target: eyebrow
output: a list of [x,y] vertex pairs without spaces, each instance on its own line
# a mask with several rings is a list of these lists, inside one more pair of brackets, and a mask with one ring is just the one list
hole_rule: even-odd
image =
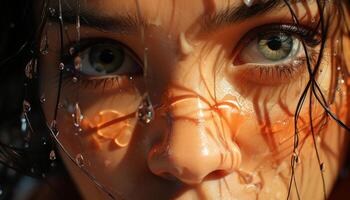
[[[215,13],[202,16],[200,22],[203,30],[208,31],[224,26],[240,22],[250,18],[264,14],[272,10],[279,8],[285,0],[268,0],[266,1],[261,1],[249,7],[244,4],[228,7]],[[81,26],[90,27],[105,32],[111,32],[119,34],[129,34],[136,33],[140,29],[140,25],[148,25],[145,19],[139,17],[136,13],[134,14],[107,16],[98,14],[91,9],[88,9],[82,6],[79,13]],[[70,6],[67,4],[62,6],[62,15],[65,24],[77,24],[77,18],[78,10],[76,6]],[[49,20],[54,21],[58,21],[59,12],[56,12],[48,16]]]

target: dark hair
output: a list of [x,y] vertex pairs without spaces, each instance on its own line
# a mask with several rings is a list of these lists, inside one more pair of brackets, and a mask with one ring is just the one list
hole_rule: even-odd
[[[28,62],[33,67],[40,52],[41,36],[49,11],[49,0],[43,0],[40,9],[33,9],[33,1],[2,0],[0,8],[2,15],[0,19],[0,25],[2,29],[0,33],[0,88],[4,95],[0,97],[0,109],[2,114],[0,118],[0,191],[0,199],[11,199],[13,188],[22,175],[27,175],[44,179],[51,174],[60,173],[68,176],[59,158],[52,158],[55,146],[47,127],[41,109],[40,98],[37,92],[38,84],[37,79],[29,79],[24,72]],[[319,56],[316,60],[315,64],[308,62],[308,67],[310,79],[299,101],[295,115],[294,155],[291,159],[292,173],[290,180],[290,189],[293,185],[298,190],[294,178],[294,166],[298,159],[296,151],[299,144],[297,123],[300,110],[305,103],[311,104],[311,100],[306,99],[309,90],[326,112],[325,119],[331,118],[348,131],[350,130],[329,108],[329,104],[334,100],[334,91],[328,98],[323,95],[315,79],[315,73],[319,68],[323,55],[323,51],[329,32],[329,22],[335,18],[340,28],[337,34],[349,36],[350,30],[345,18],[346,10],[350,10],[349,1],[335,0],[337,14],[327,15],[326,8],[327,0],[317,0],[320,15],[320,19],[309,37],[316,37],[320,30],[319,43],[320,47]],[[34,10],[41,10],[41,20],[38,25],[34,20]],[[294,23],[299,24],[298,19],[288,1],[284,0],[293,15]],[[310,119],[310,125],[314,142],[315,140],[315,126]],[[350,77],[346,67],[341,70],[345,77]],[[323,177],[322,162],[318,156],[321,175]],[[345,65],[344,59],[340,56],[337,61],[340,64]],[[21,120],[26,122],[27,127],[21,127]],[[15,174],[8,172],[12,170],[16,170]],[[312,117],[312,110],[310,109],[310,117]],[[342,41],[339,48],[343,48]],[[305,50],[307,57],[309,53]],[[324,192],[326,199],[325,185]]]

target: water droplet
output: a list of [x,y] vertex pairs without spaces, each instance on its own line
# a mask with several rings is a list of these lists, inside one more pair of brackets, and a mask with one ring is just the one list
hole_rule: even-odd
[[300,163],[300,159],[297,153],[294,152],[292,156],[293,156],[293,159],[297,165],[298,164]]
[[49,46],[48,43],[48,39],[47,30],[41,42],[40,49],[41,54],[43,55],[47,55],[48,54],[48,50]]
[[72,79],[73,83],[77,83],[78,82],[78,78],[74,76]]
[[81,58],[82,57],[78,56],[74,58],[74,63],[75,69],[79,71],[81,68]]
[[245,172],[241,170],[240,170],[238,174],[239,175],[239,179],[242,184],[251,184],[253,181],[253,175],[247,172]]
[[72,55],[74,55],[76,51],[74,47],[71,47],[69,50],[69,54]]
[[31,110],[31,105],[28,101],[24,100],[23,103],[23,112],[26,113],[30,112]]
[[84,159],[82,155],[83,154],[77,154],[75,158],[76,163],[79,167],[83,167],[84,165]]
[[56,160],[56,155],[54,150],[51,150],[50,154],[49,155],[49,159],[53,161],[54,160]]
[[74,126],[76,127],[80,127],[81,121],[83,118],[80,107],[78,103],[75,103],[74,110],[74,112],[72,116],[74,117]]
[[41,95],[40,100],[41,103],[45,103],[46,101],[46,99],[44,95]]
[[57,137],[59,134],[58,127],[57,129],[57,124],[56,120],[53,120],[50,125],[50,128],[55,137]]
[[251,7],[253,5],[254,1],[255,0],[243,0],[244,4],[249,7]]
[[22,115],[20,120],[21,128],[21,132],[26,133],[27,133],[27,127],[28,129],[27,121],[24,115]]
[[153,106],[150,99],[149,95],[146,93],[143,98],[138,108],[137,116],[140,121],[146,124],[150,123],[153,120],[154,116],[154,111]]
[[57,11],[53,8],[51,7],[50,6],[49,11],[52,17],[54,17],[56,12]]
[[324,163],[321,163],[320,165],[320,169],[323,173],[325,170],[325,168]]
[[3,191],[1,187],[0,190],[0,196],[3,195]]
[[25,68],[25,75],[28,79],[32,79],[34,77],[34,73],[36,73],[37,69],[37,60],[35,59],[31,59],[27,64]]
[[64,70],[65,66],[64,63],[60,63],[59,66],[59,70]]

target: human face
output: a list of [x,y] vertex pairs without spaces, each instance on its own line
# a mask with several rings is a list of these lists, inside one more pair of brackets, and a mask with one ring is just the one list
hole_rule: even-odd
[[[63,45],[61,49],[60,24],[53,20],[46,25],[49,46],[48,53],[40,57],[40,92],[47,100],[42,104],[48,124],[56,118],[58,133],[57,139],[64,149],[61,153],[68,169],[86,199],[108,199],[107,192],[102,192],[87,178],[86,173],[92,177],[116,199],[286,199],[289,191],[292,199],[297,198],[297,193],[304,199],[321,199],[324,194],[322,176],[328,193],[338,173],[346,144],[344,132],[334,121],[325,116],[324,111],[312,92],[307,92],[303,106],[298,107],[298,103],[310,79],[302,39],[313,67],[319,55],[320,45],[312,42],[320,36],[306,37],[312,27],[318,22],[319,16],[316,1],[293,3],[292,7],[302,26],[295,26],[288,8],[282,1],[259,1],[250,8],[240,0],[152,0],[131,1],[127,0],[81,1],[80,6],[72,0],[61,6],[64,12]],[[339,117],[346,119],[346,85],[334,81],[340,73],[335,69],[337,42],[335,36],[328,38],[321,65],[317,70],[315,78],[331,109]],[[80,13],[80,29],[76,27],[76,13]],[[52,5],[56,11],[51,10],[53,16],[59,15],[58,5]],[[301,107],[299,118],[295,119],[296,109]],[[56,107],[58,90],[60,93],[57,114]],[[60,72],[63,84],[59,86]],[[295,120],[299,131],[295,132]],[[336,86],[341,92],[334,93]],[[311,123],[314,131],[312,135]]]

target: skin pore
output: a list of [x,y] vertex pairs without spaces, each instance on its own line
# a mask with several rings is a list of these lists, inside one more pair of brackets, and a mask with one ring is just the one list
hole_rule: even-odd
[[[63,49],[64,55],[60,55],[60,26],[54,18],[60,14],[57,2],[51,6],[55,9],[46,27],[48,37],[49,53],[40,57],[40,93],[46,98],[43,108],[48,123],[54,119],[55,107],[60,76],[59,65],[64,66],[57,118],[58,140],[76,163],[72,162],[62,149],[60,152],[69,171],[85,199],[110,199],[82,171],[87,172],[117,199],[286,199],[291,185],[290,199],[322,199],[324,195],[323,184],[327,195],[331,190],[342,162],[347,143],[344,130],[340,128],[336,122],[325,115],[324,110],[311,94],[313,103],[309,104],[310,94],[308,93],[298,119],[299,143],[295,149],[294,115],[299,99],[309,80],[309,75],[302,43],[303,34],[316,25],[319,16],[316,1],[302,1],[291,6],[301,24],[296,32],[289,9],[282,1],[268,1],[249,8],[239,0],[194,0],[190,3],[185,0],[155,0],[150,3],[146,0],[133,1],[127,0],[81,1],[79,10],[75,1],[69,0],[62,4],[64,25],[63,34],[64,44]],[[333,112],[343,120],[347,120],[347,85],[335,81],[339,75],[335,59],[342,54],[336,54],[338,35],[329,34],[320,67],[317,72],[316,79]],[[309,38],[304,42],[312,64],[316,62],[320,46],[311,42]],[[80,11],[81,27],[77,35],[76,15]],[[142,119],[145,108],[153,116],[152,120]],[[327,5],[326,14],[336,8]],[[315,136],[311,131],[310,109]],[[295,158],[295,167],[291,167],[291,158]],[[292,172],[295,176],[290,185]],[[321,163],[323,174],[319,169]],[[317,155],[322,159],[318,162]]]

